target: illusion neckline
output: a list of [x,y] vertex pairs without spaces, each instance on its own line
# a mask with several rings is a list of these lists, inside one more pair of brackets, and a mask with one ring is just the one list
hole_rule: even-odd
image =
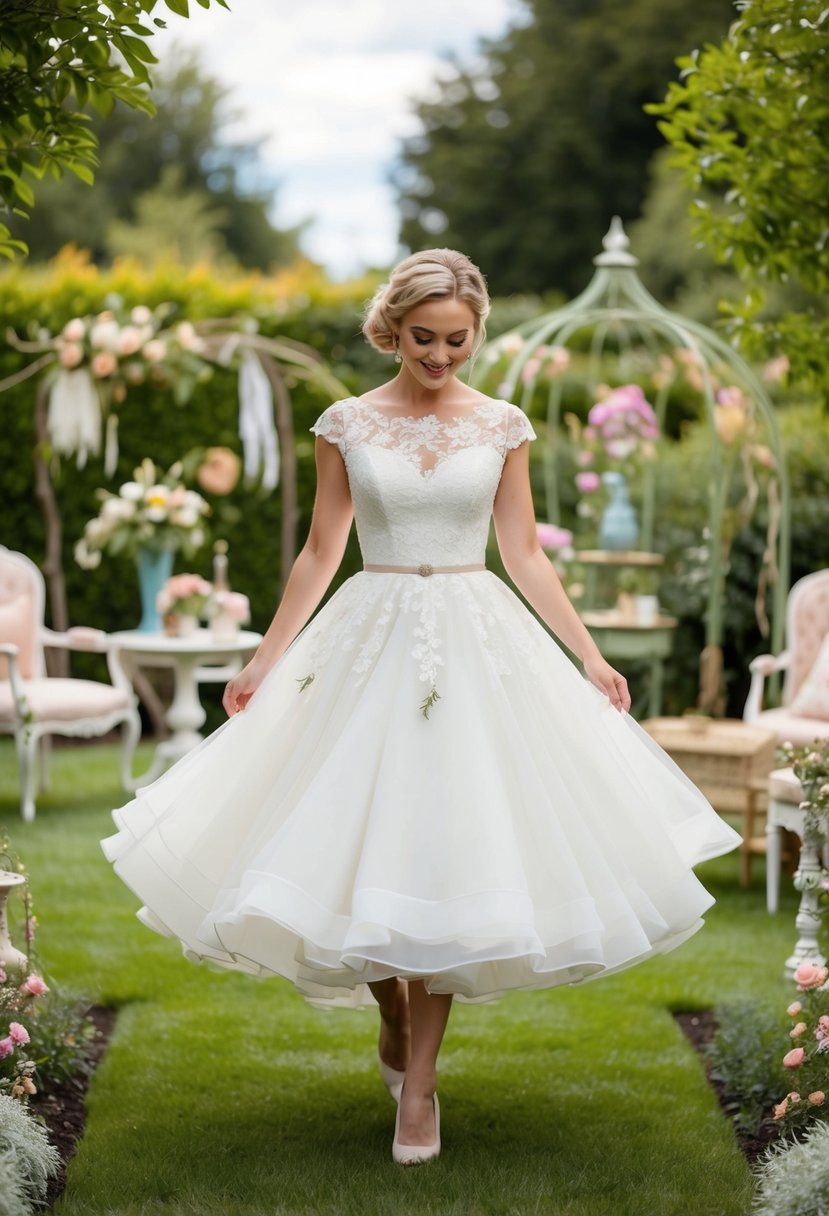
[[352,396],[348,400],[368,409],[384,418],[390,422],[398,421],[417,422],[432,420],[439,424],[450,425],[460,420],[473,417],[482,410],[497,405],[509,404],[504,401],[493,399],[487,399],[477,404],[467,413],[454,415],[449,418],[439,418],[435,413],[426,413],[419,415],[391,415],[385,412],[384,408],[366,400],[364,397]]

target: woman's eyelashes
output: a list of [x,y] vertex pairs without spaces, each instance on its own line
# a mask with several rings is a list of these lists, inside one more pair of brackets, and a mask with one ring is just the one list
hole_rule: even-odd
[[[415,336],[414,339],[415,343],[420,346],[424,346],[431,343],[432,339]],[[448,345],[455,348],[461,348],[465,343],[466,339],[462,339],[459,341],[448,341]]]

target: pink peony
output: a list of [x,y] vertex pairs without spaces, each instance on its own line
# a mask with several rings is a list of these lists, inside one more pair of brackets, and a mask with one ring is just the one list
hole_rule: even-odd
[[131,355],[140,350],[142,343],[142,333],[134,326],[126,326],[120,332],[118,340],[118,350],[121,355]]
[[549,523],[539,522],[536,526],[536,532],[540,546],[544,549],[565,549],[571,545],[574,535],[568,530]]
[[782,1102],[774,1106],[773,1111],[773,1119],[778,1120],[784,1117],[788,1109],[788,1100],[784,1099]]
[[801,1021],[795,1025],[795,1026],[790,1032],[790,1038],[796,1038],[803,1034],[807,1028],[807,1024]]
[[801,990],[806,990],[819,988],[826,982],[829,972],[825,966],[821,966],[811,961],[804,961],[799,964],[794,973],[794,981]]
[[49,990],[42,977],[36,974],[31,974],[22,984],[20,990],[25,993],[35,996],[44,996]]
[[814,1091],[808,1095],[808,1101],[811,1105],[816,1106],[822,1105],[825,1100],[825,1093],[822,1091]]
[[0,1061],[13,1053],[14,1049],[14,1043],[10,1037],[0,1039]]
[[785,1067],[793,1069],[800,1067],[805,1056],[805,1052],[803,1048],[798,1047],[791,1050],[785,1055],[782,1062]]
[[84,321],[77,317],[70,320],[64,327],[62,332],[62,336],[67,342],[76,343],[81,342],[85,336],[86,328]]
[[108,350],[101,350],[96,353],[91,362],[91,369],[94,375],[100,378],[104,378],[113,374],[117,369],[117,360],[114,354]]
[[78,367],[83,360],[83,347],[76,343],[67,343],[60,349],[58,358],[61,366],[67,369],[72,369]]
[[601,482],[599,475],[591,471],[587,471],[576,474],[575,481],[576,485],[580,492],[585,493],[592,493],[599,489]]
[[17,1022],[11,1022],[9,1028],[9,1037],[15,1045],[24,1045],[30,1041],[29,1033],[23,1025]]

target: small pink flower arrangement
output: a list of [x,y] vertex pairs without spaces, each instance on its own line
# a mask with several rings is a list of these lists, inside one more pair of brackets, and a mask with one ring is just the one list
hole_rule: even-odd
[[248,597],[241,593],[229,591],[219,591],[212,596],[210,603],[210,612],[213,616],[223,614],[231,621],[238,625],[246,624],[250,619],[250,605]]
[[199,575],[188,573],[183,573],[170,577],[158,595],[156,605],[161,615],[183,615],[203,617],[213,589],[211,584]]
[[772,1113],[774,1121],[783,1123],[787,1126],[800,1127],[814,1119],[827,1117],[826,1092],[829,1087],[829,991],[827,966],[812,960],[804,960],[796,969],[794,978],[802,997],[788,1005],[787,1012],[790,1018],[799,1019],[788,1033],[789,1038],[801,1041],[803,1045],[792,1047],[782,1057],[782,1067],[797,1073],[799,1090],[790,1092],[778,1103],[774,1105]]
[[655,459],[659,428],[655,412],[638,384],[629,384],[612,389],[602,385],[597,393],[598,399],[589,412],[586,426],[582,427],[577,419],[570,417],[571,426],[581,444],[576,460],[582,471],[576,474],[576,484],[581,493],[592,494],[601,487],[601,474],[608,471],[620,472],[627,476],[637,471],[642,464]]
[[573,538],[572,532],[553,524],[542,522],[537,522],[536,527],[537,538],[542,549],[549,551],[565,551],[571,549]]

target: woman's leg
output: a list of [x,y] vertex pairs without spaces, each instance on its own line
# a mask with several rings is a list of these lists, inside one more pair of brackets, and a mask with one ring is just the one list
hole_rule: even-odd
[[400,1104],[399,1143],[425,1146],[435,1141],[434,1108],[432,1098],[436,1088],[437,1076],[437,1057],[451,1010],[452,994],[428,994],[422,981],[409,981],[409,1005],[411,1021],[411,1054]]
[[410,1036],[408,986],[406,982],[397,978],[392,978],[387,980],[372,982],[369,987],[379,1005],[381,1021],[380,1025],[379,1056],[384,1063],[399,1071],[405,1071],[409,1063]]

